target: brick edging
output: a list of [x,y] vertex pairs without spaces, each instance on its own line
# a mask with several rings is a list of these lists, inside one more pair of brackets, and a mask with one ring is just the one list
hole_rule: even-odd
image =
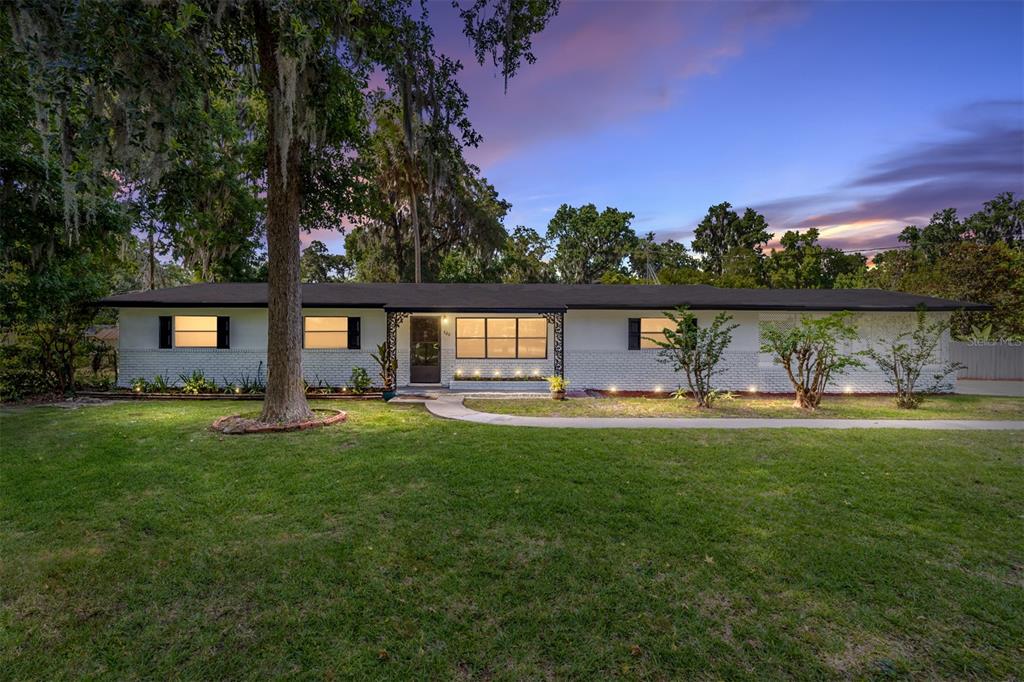
[[260,423],[251,425],[239,430],[224,430],[227,423],[231,420],[242,418],[238,414],[221,417],[214,421],[210,428],[215,431],[229,435],[241,435],[255,433],[269,433],[295,431],[321,427],[341,422],[347,420],[347,413],[340,410],[334,410],[335,414],[321,419],[316,419],[299,422],[294,422],[279,424]]

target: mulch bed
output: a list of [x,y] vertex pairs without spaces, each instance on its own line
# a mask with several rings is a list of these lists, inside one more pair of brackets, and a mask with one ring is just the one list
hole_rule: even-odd
[[[76,395],[109,400],[183,400],[187,401],[218,400],[249,401],[262,401],[265,397],[263,393],[243,394],[219,393],[195,394],[173,393],[138,393],[131,391],[123,390],[121,391],[79,391]],[[382,394],[378,391],[359,394],[351,393],[306,393],[307,400],[378,400],[382,399]]]
[[[602,398],[634,398],[638,397],[658,399],[671,399],[673,391],[618,390],[614,391],[603,389],[586,389],[581,393],[587,397]],[[793,396],[793,391],[779,392],[759,392],[751,393],[747,391],[732,391],[735,398],[748,400],[784,398]],[[827,392],[822,395],[836,397],[892,397],[891,393],[880,392],[862,393]],[[574,395],[570,397],[580,397]]]
[[345,421],[348,413],[340,410],[328,409],[313,409],[313,413],[319,416],[314,419],[300,422],[280,423],[270,423],[259,421],[257,417],[242,415],[232,415],[219,418],[211,425],[211,429],[226,434],[236,435],[256,433],[271,433],[304,430],[326,426]]

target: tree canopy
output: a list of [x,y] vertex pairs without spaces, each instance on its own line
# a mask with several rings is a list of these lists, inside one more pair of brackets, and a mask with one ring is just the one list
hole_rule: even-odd
[[552,263],[562,282],[569,283],[596,283],[605,273],[624,273],[625,261],[636,245],[637,237],[631,226],[634,214],[609,207],[599,212],[594,204],[587,204],[577,208],[563,203],[548,224],[546,239],[555,245]]
[[318,240],[313,240],[302,252],[300,260],[302,281],[312,283],[344,282],[348,277],[351,264],[347,256],[330,253],[326,244]]
[[781,250],[772,250],[766,262],[766,272],[769,285],[774,288],[833,288],[838,277],[845,275],[853,275],[864,271],[866,264],[866,257],[859,253],[846,253],[838,249],[822,247],[818,242],[820,233],[815,227],[803,232],[787,231],[780,240]]
[[733,211],[730,203],[724,202],[710,207],[707,213],[694,231],[693,250],[703,256],[705,270],[717,276],[722,275],[726,256],[733,249],[753,250],[760,259],[763,245],[770,241],[771,235],[768,231],[768,224],[764,216],[753,209],[747,207],[742,216]]
[[1002,242],[1011,247],[1024,247],[1024,200],[1016,200],[1012,192],[1006,192],[985,203],[981,210],[962,220],[958,217],[956,208],[948,208],[934,213],[929,223],[922,228],[907,226],[899,236],[900,241],[906,244],[916,253],[920,253],[932,262],[942,257],[949,249],[963,242],[990,245]]
[[[126,184],[140,183],[156,193],[166,172],[177,163],[206,158],[218,146],[216,101],[240,102],[254,97],[262,107],[250,122],[249,137],[266,139],[261,176],[266,199],[269,380],[262,418],[273,423],[310,417],[301,385],[301,309],[299,229],[315,227],[318,220],[338,221],[357,206],[356,151],[366,132],[368,77],[375,68],[383,72],[401,111],[406,195],[416,197],[418,151],[414,129],[421,125],[424,141],[449,134],[452,124],[466,135],[464,95],[453,84],[458,65],[435,54],[426,4],[416,8],[401,0],[301,2],[297,1],[236,3],[192,0],[154,4],[21,0],[6,7],[9,23],[32,86],[45,151],[53,141],[59,145],[65,224],[76,233],[81,223],[80,194],[92,196],[112,174]],[[461,10],[465,31],[481,62],[489,55],[507,83],[523,61],[532,62],[531,36],[557,13],[558,0],[492,3],[477,0]],[[410,200],[418,277],[421,250],[417,199]],[[235,201],[219,216],[223,226],[239,224]],[[443,157],[430,152],[419,159],[432,162]],[[433,186],[428,162],[426,188]]]

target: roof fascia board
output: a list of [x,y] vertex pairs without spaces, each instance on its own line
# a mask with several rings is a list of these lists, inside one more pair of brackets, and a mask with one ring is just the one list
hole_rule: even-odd
[[390,305],[385,307],[385,312],[401,312],[418,313],[422,312],[439,313],[451,312],[492,313],[534,313],[565,312],[566,307],[503,307],[487,306],[483,307],[477,306],[473,307],[461,306],[410,306]]
[[[101,300],[91,304],[100,307],[123,308],[261,308],[265,309],[269,306],[265,303],[243,302],[153,302],[131,301],[113,301]],[[365,303],[357,304],[331,303],[303,303],[301,308],[316,308],[383,309],[385,304],[369,304]]]
[[[568,310],[665,310],[683,306],[691,310],[724,310],[761,311],[800,311],[811,312],[815,311],[834,312],[842,311],[859,312],[914,312],[921,306],[917,305],[889,306],[867,306],[863,305],[843,306],[793,305],[741,304],[722,305],[682,303],[668,306],[654,305],[615,305],[593,304],[568,304]],[[927,311],[938,312],[949,312],[963,310],[990,310],[991,306],[984,304],[972,304],[955,306],[943,305],[924,306]]]

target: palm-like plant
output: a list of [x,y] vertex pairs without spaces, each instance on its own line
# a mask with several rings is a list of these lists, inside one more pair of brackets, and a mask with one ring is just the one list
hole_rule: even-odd
[[397,358],[394,353],[389,350],[386,343],[381,343],[376,346],[376,351],[370,355],[379,368],[379,373],[382,383],[382,387],[384,391],[393,391],[395,388],[397,369]]

